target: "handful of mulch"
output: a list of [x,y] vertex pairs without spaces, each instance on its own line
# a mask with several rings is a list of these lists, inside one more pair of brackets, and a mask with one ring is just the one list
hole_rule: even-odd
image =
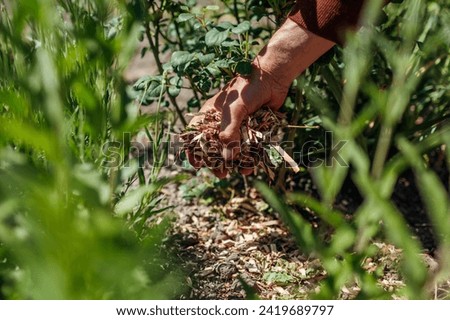
[[299,171],[297,164],[278,144],[280,140],[281,129],[287,125],[284,115],[282,113],[273,111],[267,107],[263,107],[248,117],[242,122],[241,131],[240,151],[238,155],[234,160],[226,161],[222,155],[223,146],[219,138],[221,119],[221,112],[213,110],[200,114],[204,116],[203,120],[193,126],[187,128],[185,132],[180,135],[180,139],[183,143],[180,152],[187,151],[194,157],[197,162],[201,162],[203,166],[211,169],[229,172],[239,172],[240,169],[255,169],[260,168],[264,170],[272,180],[275,178],[274,168],[284,161],[288,163],[296,173]]

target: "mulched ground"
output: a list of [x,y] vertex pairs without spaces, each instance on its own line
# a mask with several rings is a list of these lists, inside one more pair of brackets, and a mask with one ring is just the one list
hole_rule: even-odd
[[[186,276],[185,285],[188,289],[179,299],[239,299],[250,298],[242,286],[243,282],[247,283],[252,291],[264,299],[304,299],[317,290],[321,281],[327,276],[318,259],[303,254],[280,219],[257,194],[254,190],[249,189],[248,196],[244,196],[242,183],[234,186],[235,181],[231,181],[231,187],[221,189],[217,194],[210,194],[203,188],[211,179],[211,175],[203,172],[198,178],[193,175],[192,179],[181,185],[170,184],[164,191],[166,195],[165,205],[174,205],[175,222],[168,241],[167,247],[175,257],[177,263]],[[406,173],[397,183],[396,190],[392,199],[424,246],[423,258],[431,270],[439,267],[432,256],[436,243],[427,217],[410,173]],[[395,295],[395,290],[405,285],[397,271],[398,262],[401,256],[401,250],[389,244],[377,242],[379,253],[374,261],[370,260],[365,261],[367,270],[383,269],[383,274],[379,281],[379,285],[392,294],[392,298],[402,298]],[[143,60],[138,56],[141,48],[137,48],[136,57],[124,76],[131,84],[141,76],[156,73],[156,65],[149,54]],[[338,209],[351,215],[361,203],[357,190],[351,183],[346,182],[343,193],[339,195],[336,205]],[[440,281],[439,286],[430,287],[432,298],[450,298],[450,281]],[[304,192],[316,193],[314,186],[308,178],[294,182],[295,187]],[[355,298],[359,291],[357,284],[342,288],[340,298],[345,299]],[[165,168],[165,175],[171,176],[180,172],[180,167]],[[437,170],[448,188],[449,175],[447,170]],[[187,101],[190,97],[187,90],[182,90],[180,100]],[[309,212],[304,212],[312,223],[316,223],[314,215]],[[187,189],[191,195],[186,197]]]
[[[176,221],[170,235],[170,245],[178,263],[186,275],[186,285],[189,289],[179,299],[247,299],[249,290],[263,299],[306,299],[311,293],[318,292],[321,280],[326,279],[326,273],[322,267],[320,260],[302,253],[289,232],[279,218],[259,196],[254,189],[248,189],[247,196],[231,193],[243,186],[229,186],[230,194],[210,194],[205,190],[199,196],[186,199],[186,187],[171,185],[165,190],[169,204],[176,205],[174,212]],[[378,242],[374,244],[380,249],[376,259],[365,261],[367,270],[384,270],[378,283],[395,299],[400,299],[396,291],[405,285],[396,269],[401,255],[401,250],[387,243]],[[436,298],[449,298],[450,279],[432,287],[430,294]],[[340,299],[350,299],[356,297],[360,289],[354,284],[341,289]],[[193,176],[190,182],[197,187],[213,178],[204,170],[198,177]],[[424,253],[423,258],[431,270],[437,269],[437,262],[431,255]],[[346,200],[343,205],[351,206],[351,200]],[[242,282],[247,284],[250,289],[244,290]]]

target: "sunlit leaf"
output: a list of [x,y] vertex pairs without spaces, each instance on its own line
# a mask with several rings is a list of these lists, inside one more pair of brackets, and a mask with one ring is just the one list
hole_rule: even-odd
[[188,21],[196,17],[194,16],[196,15],[189,13],[182,13],[178,16],[177,21],[182,22]]
[[238,25],[230,30],[232,31],[231,32],[235,34],[241,34],[246,32],[249,31],[249,30],[251,26],[249,21],[245,21],[243,22],[242,22]]
[[218,29],[214,28],[207,32],[205,36],[205,41],[207,46],[219,46],[222,42],[226,40],[228,36],[228,31],[219,31]]

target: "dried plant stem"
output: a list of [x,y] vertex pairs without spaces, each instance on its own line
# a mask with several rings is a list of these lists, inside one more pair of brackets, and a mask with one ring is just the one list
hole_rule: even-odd
[[305,129],[319,129],[320,127],[321,126],[316,126],[300,125],[289,125],[285,126],[288,128]]
[[[295,108],[292,121],[296,125],[300,119],[300,117],[302,106],[302,102],[303,96],[301,90],[298,86],[295,97]],[[285,178],[287,169],[284,165],[280,170],[278,176],[277,183],[276,181],[276,186],[279,190],[283,189],[286,184]],[[298,126],[294,125],[290,125],[287,137],[287,141],[294,141],[296,134],[296,130]],[[291,148],[285,149],[288,153],[292,152]]]

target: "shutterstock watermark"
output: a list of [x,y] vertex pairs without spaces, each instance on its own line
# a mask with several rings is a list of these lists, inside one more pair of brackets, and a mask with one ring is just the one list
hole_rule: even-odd
[[[344,149],[348,141],[346,140],[335,140],[333,132],[327,130],[321,140],[308,140],[297,146],[293,141],[273,142],[262,142],[256,147],[244,143],[240,146],[232,145],[234,155],[243,152],[243,156],[236,158],[239,160],[228,161],[224,164],[226,168],[233,167],[238,167],[244,169],[250,168],[262,162],[269,167],[277,167],[271,161],[269,157],[265,157],[258,151],[262,148],[269,150],[271,144],[279,145],[284,150],[292,150],[292,157],[299,167],[307,167],[311,168],[323,166],[341,166],[348,167],[348,164],[341,155],[342,150]],[[165,167],[181,166],[183,156],[182,152],[184,143],[179,141],[178,135],[172,135],[170,140],[161,142],[155,150],[150,142],[131,140],[131,136],[128,132],[123,134],[122,141],[116,141],[105,143],[101,150],[101,155],[103,159],[102,166],[109,168],[127,167],[130,166],[130,159],[137,159],[140,167],[150,167],[154,166]],[[207,158],[209,168],[214,169],[214,166],[221,167],[224,161],[220,154],[222,151],[217,149],[217,144],[207,141],[192,152],[211,155]],[[290,167],[283,161],[280,166]],[[162,153],[166,153],[168,157],[160,157]],[[197,161],[203,161],[200,156]]]

